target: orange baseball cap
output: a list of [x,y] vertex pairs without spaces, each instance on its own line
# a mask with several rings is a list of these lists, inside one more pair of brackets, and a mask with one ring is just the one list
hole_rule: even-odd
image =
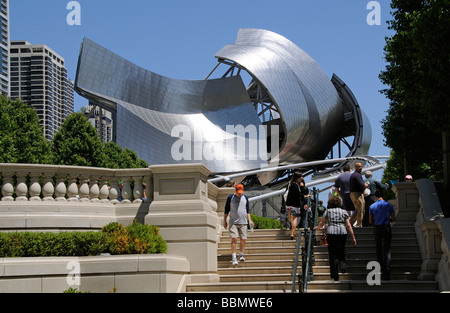
[[241,194],[245,193],[244,192],[244,186],[242,184],[238,184],[235,188],[236,188],[236,193]]

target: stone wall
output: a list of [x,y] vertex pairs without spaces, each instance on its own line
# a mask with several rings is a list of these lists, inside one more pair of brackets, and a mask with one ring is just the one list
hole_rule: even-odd
[[[418,277],[419,280],[436,280],[439,284],[440,291],[450,291],[450,219],[444,217],[435,186],[434,182],[428,179],[422,179],[412,183],[398,183],[394,185],[393,189],[396,195],[395,205],[398,212],[398,217],[397,222],[406,223],[410,221],[414,224],[422,258],[422,262],[421,271]],[[410,217],[415,213],[415,218]]]
[[82,292],[105,293],[111,292],[126,293],[172,293],[177,292],[184,275],[189,274],[189,263],[184,257],[165,255],[128,255],[124,256],[67,257],[23,258],[0,259],[0,292],[5,293],[61,293],[70,288],[74,288]]

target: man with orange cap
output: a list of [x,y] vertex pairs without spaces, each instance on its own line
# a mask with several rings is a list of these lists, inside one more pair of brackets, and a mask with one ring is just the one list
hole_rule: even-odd
[[227,219],[229,214],[229,232],[231,239],[231,243],[232,261],[233,265],[237,265],[238,261],[236,256],[237,242],[237,238],[240,238],[239,248],[240,252],[239,257],[239,261],[245,261],[244,252],[246,240],[248,236],[247,225],[253,226],[249,212],[249,202],[248,198],[244,193],[244,187],[241,183],[235,186],[236,192],[229,196],[226,202],[224,216],[224,227],[226,230],[228,226]]

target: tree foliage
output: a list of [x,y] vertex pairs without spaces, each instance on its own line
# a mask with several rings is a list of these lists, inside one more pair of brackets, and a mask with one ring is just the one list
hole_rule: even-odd
[[50,143],[44,137],[42,128],[39,124],[39,119],[35,110],[19,100],[12,100],[0,95],[0,163],[13,163],[46,164],[115,168],[145,168],[149,165],[132,150],[122,148],[114,143],[102,143],[97,134],[96,130],[82,113],[74,113],[68,116]]
[[136,152],[126,148],[122,148],[114,143],[102,143],[97,134],[97,131],[82,113],[74,113],[69,115],[53,139],[52,143],[55,164],[113,168],[141,168],[148,167],[148,164],[137,156]]
[[105,163],[105,156],[102,142],[98,136],[96,130],[83,115],[82,113],[73,113],[68,116],[52,140],[52,146],[54,153],[54,164],[61,165],[87,166],[94,167],[104,167]]
[[44,136],[42,127],[39,124],[39,119],[35,110],[22,102],[9,100],[5,96],[0,96],[0,163],[19,163],[42,164],[48,164],[52,162],[52,155],[50,146]]
[[[442,178],[442,133],[449,133],[450,125],[448,121],[450,117],[450,40],[450,0],[393,0],[391,6],[393,10],[392,14],[394,19],[388,23],[390,29],[396,31],[392,37],[386,38],[385,57],[387,62],[386,69],[380,75],[381,81],[389,87],[382,91],[390,101],[388,115],[383,121],[383,132],[386,145],[394,150],[391,160],[385,175],[392,175],[391,179],[402,179],[406,173],[412,174],[415,178],[430,177],[437,179]],[[390,164],[395,166],[389,169]]]
[[148,167],[148,164],[143,160],[139,158],[136,152],[132,150],[127,148],[123,149],[118,145],[112,142],[104,144],[105,162],[105,167],[110,168],[118,169],[119,168],[143,168]]

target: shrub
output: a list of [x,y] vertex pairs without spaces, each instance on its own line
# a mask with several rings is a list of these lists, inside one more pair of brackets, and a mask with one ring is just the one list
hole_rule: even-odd
[[251,218],[254,224],[254,229],[282,229],[284,228],[281,224],[279,220],[270,219],[270,218],[261,217],[251,214]]
[[26,232],[4,233],[0,233],[0,257],[30,257],[89,256],[98,255],[102,253],[119,254],[138,254],[165,253],[167,250],[167,244],[159,234],[159,228],[155,226],[143,225],[135,222],[127,227],[117,223],[112,223],[103,227],[102,231],[80,232],[42,233]]
[[167,245],[166,243],[159,234],[159,228],[155,226],[145,225],[134,222],[125,228],[121,224],[115,223],[110,224],[103,228],[102,231],[109,234],[110,238],[110,245],[109,249],[111,254],[144,254],[165,253],[167,250]]

